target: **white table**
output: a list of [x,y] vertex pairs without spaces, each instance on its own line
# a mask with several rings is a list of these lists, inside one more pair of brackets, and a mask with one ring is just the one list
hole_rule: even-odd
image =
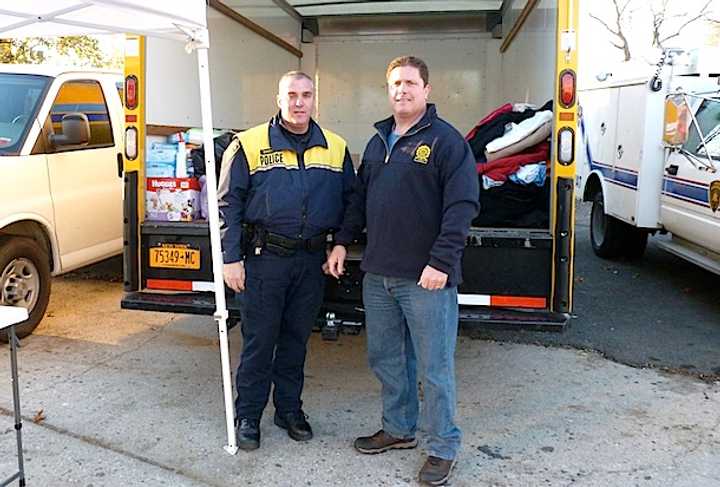
[[17,480],[20,487],[25,487],[25,479],[23,461],[21,432],[22,426],[20,411],[20,404],[17,365],[17,340],[15,332],[15,325],[20,323],[28,319],[28,313],[26,309],[18,307],[0,305],[0,330],[7,329],[9,337],[11,352],[11,368],[14,412],[18,454],[18,471],[0,484],[0,487],[4,487]]

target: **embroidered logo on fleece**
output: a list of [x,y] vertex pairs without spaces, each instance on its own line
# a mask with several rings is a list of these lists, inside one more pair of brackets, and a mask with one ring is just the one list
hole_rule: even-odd
[[416,149],[413,161],[423,164],[427,164],[431,153],[431,149],[427,144],[422,144]]

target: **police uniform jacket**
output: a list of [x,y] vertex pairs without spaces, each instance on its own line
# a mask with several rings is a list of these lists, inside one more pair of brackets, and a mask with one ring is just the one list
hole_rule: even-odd
[[229,263],[244,259],[241,243],[244,223],[253,224],[291,239],[307,239],[340,227],[346,202],[352,190],[355,174],[346,143],[341,137],[311,121],[308,133],[300,136],[288,133],[280,124],[279,114],[268,122],[237,134],[223,155],[218,193],[224,262]]
[[374,124],[377,131],[365,148],[352,200],[347,210],[342,228],[335,236],[336,243],[349,244],[366,226],[367,230],[367,244],[361,265],[361,270],[385,276],[418,279],[427,264],[449,275],[447,286],[456,286],[461,280],[461,257],[472,220],[478,212],[479,188],[473,154],[461,134],[449,124],[438,117],[434,104],[428,104],[426,113],[418,123],[397,140],[392,150],[388,150],[387,138],[395,123],[392,117]]

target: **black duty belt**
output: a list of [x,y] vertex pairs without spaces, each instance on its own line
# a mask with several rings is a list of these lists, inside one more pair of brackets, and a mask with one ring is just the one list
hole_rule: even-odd
[[324,233],[308,239],[292,239],[276,233],[267,232],[266,237],[266,244],[270,246],[278,246],[288,250],[302,250],[315,251],[325,248],[327,243],[327,234]]

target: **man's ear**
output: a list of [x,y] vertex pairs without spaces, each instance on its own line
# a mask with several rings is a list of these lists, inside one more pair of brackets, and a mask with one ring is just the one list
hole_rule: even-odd
[[281,108],[281,98],[280,94],[277,94],[276,97],[276,104],[278,108]]
[[431,86],[430,84],[426,84],[424,88],[425,98],[427,100],[431,91]]

